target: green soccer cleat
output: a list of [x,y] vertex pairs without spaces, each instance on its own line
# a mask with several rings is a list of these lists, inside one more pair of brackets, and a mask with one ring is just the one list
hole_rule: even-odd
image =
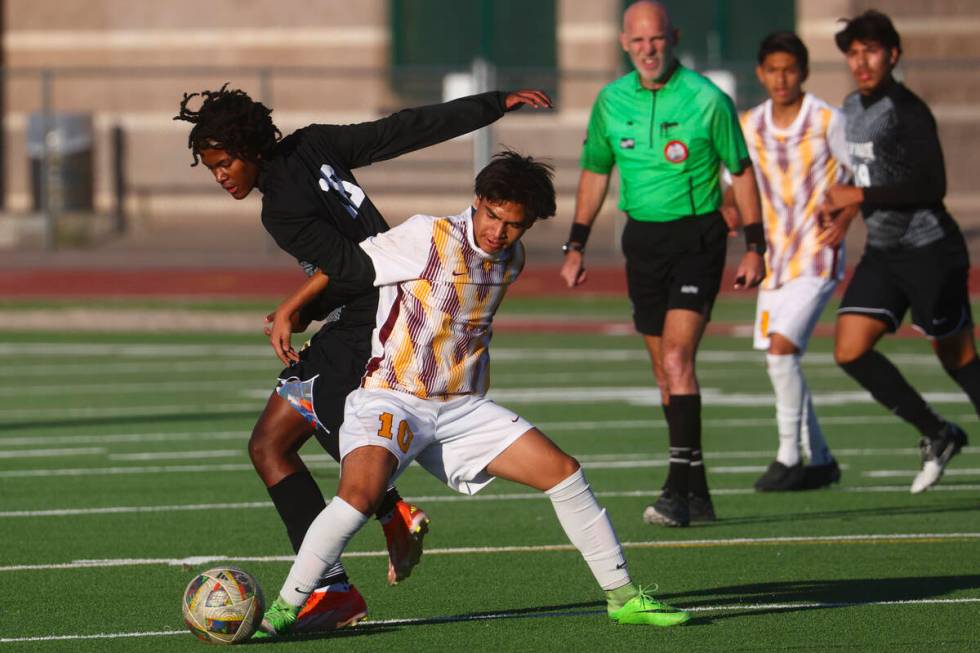
[[664,627],[679,625],[688,621],[691,617],[688,612],[675,608],[665,603],[656,600],[645,591],[641,589],[639,593],[616,611],[609,613],[609,617],[618,624],[637,625],[650,625]]
[[277,598],[265,612],[260,625],[253,638],[257,639],[282,636],[290,632],[299,612],[300,608],[287,603],[281,597]]

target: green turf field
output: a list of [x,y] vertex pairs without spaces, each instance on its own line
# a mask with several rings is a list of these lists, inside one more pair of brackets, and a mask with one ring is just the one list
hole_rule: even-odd
[[[493,350],[492,395],[532,420],[580,460],[624,543],[635,581],[658,586],[658,596],[695,612],[689,625],[667,630],[612,625],[585,564],[570,550],[546,499],[501,480],[473,499],[456,495],[415,466],[399,481],[400,490],[426,508],[433,520],[422,564],[408,581],[394,588],[386,587],[384,539],[373,522],[352,543],[346,565],[369,603],[370,621],[333,636],[265,644],[263,649],[290,651],[773,651],[980,651],[980,448],[974,446],[956,459],[940,485],[919,497],[907,492],[918,463],[915,432],[877,406],[832,364],[829,340],[814,341],[805,366],[829,440],[843,468],[843,484],[828,491],[762,496],[749,489],[774,454],[776,439],[770,390],[762,355],[751,352],[747,339],[707,338],[698,363],[704,398],[705,454],[720,522],[683,529],[651,528],[639,518],[666,475],[666,433],[646,356],[638,337],[498,333]],[[274,596],[289,566],[289,543],[245,452],[246,438],[280,367],[259,335],[188,333],[0,333],[0,651],[204,651],[180,622],[180,596],[194,572],[225,562],[244,567]],[[960,422],[980,444],[976,415],[920,339],[891,339],[884,348],[941,413]],[[588,302],[519,300],[505,305],[506,313],[592,314],[625,319],[621,300]],[[326,495],[333,491],[338,469],[312,444],[305,451]],[[726,301],[715,316],[740,321],[752,315],[750,303]]]

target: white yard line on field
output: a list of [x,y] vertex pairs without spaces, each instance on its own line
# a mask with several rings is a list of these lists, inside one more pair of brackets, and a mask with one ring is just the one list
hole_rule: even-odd
[[[248,510],[272,508],[273,504],[268,501],[239,502],[137,506],[115,506],[88,508],[70,508],[35,510],[0,511],[0,518],[26,518],[170,512]],[[543,492],[527,493],[483,493],[472,496],[450,494],[423,496],[411,496],[405,497],[415,503],[448,503],[514,501],[539,501],[548,499]],[[908,485],[890,485],[886,486],[850,486],[830,488],[822,491],[829,493],[887,493],[908,494]],[[597,491],[596,496],[603,499],[618,498],[653,498],[659,493],[659,489],[651,488],[642,490],[618,491]],[[955,485],[940,485],[930,488],[930,492],[980,492],[980,484],[959,484]],[[711,491],[713,496],[749,496],[758,494],[753,488],[718,488]]]
[[[83,357],[132,358],[172,358],[183,357],[213,360],[224,358],[255,358],[261,360],[269,360],[269,347],[264,345],[162,344],[110,344],[102,342],[84,343],[25,342],[21,343],[0,343],[0,357],[26,358],[51,357],[63,358],[73,356]],[[496,347],[492,353],[492,360],[502,362],[548,361],[553,362],[606,362],[647,360],[647,353],[641,349],[512,348]],[[698,354],[698,363],[750,363],[763,364],[765,359],[761,353],[748,350],[700,350]],[[895,364],[939,366],[935,355],[893,353],[888,356]],[[814,365],[835,365],[832,354],[812,352],[806,355],[805,362]]]
[[[622,542],[622,546],[627,549],[666,549],[745,546],[836,544],[877,544],[932,543],[941,541],[980,540],[980,532],[964,532],[960,533],[915,533],[863,534],[712,539],[696,539],[669,541]],[[115,559],[80,560],[63,563],[43,563],[0,566],[0,572],[12,572],[63,569],[105,568],[137,566],[189,566],[193,567],[228,561],[245,562],[292,562],[295,556],[258,556],[202,555],[181,558]],[[457,555],[523,553],[572,552],[578,551],[572,544],[482,547],[453,547],[426,549],[425,555]],[[376,558],[389,556],[387,550],[375,551],[355,551],[343,553],[346,558]]]
[[[774,603],[749,603],[706,605],[684,608],[691,613],[758,611],[781,611],[857,607],[943,605],[959,605],[980,603],[980,598],[965,597],[950,599],[915,599],[874,601]],[[600,615],[606,614],[605,609],[532,612],[521,610],[488,614],[450,615],[395,619],[374,619],[357,625],[354,632],[401,625],[427,625],[508,619],[528,619],[559,618]],[[180,630],[139,631],[116,633],[100,633],[88,635],[56,635],[0,638],[0,644],[9,643],[56,641],[94,640],[174,636],[192,636],[185,628]],[[290,639],[286,638],[281,641],[287,644]]]
[[[914,477],[920,470],[912,469],[910,470],[871,470],[862,472],[862,476],[870,478],[907,478]],[[944,471],[944,476],[980,476],[980,468],[963,468],[953,467]]]
[[[0,437],[0,446],[79,444],[98,444],[200,440],[216,440],[247,439],[248,431],[244,429],[238,431],[164,432],[84,435],[28,436]],[[640,420],[602,420],[546,421],[537,423],[537,427],[548,432],[587,431],[597,431],[607,433],[626,430],[666,430],[665,420],[660,419]],[[775,427],[777,421],[772,417],[753,417],[749,418],[711,418],[703,420],[703,426],[710,429],[737,428]],[[901,425],[900,421],[890,415],[853,415],[849,416],[821,416],[820,423],[827,425],[857,425],[870,424]],[[833,452],[845,455],[874,455],[878,452],[906,453],[910,452],[917,453],[917,449],[838,449]],[[970,421],[976,415],[963,413],[948,416],[953,421]],[[747,452],[746,456],[755,457],[755,453]],[[771,455],[771,450],[760,454]]]
[[0,450],[0,459],[29,458],[54,457],[68,457],[98,455],[104,455],[107,449],[99,447],[100,448],[72,448],[48,449]]
[[178,459],[211,459],[216,458],[239,457],[244,456],[246,452],[242,450],[233,449],[235,450],[206,450],[151,452],[132,453],[120,454],[109,454],[108,460],[155,460]]

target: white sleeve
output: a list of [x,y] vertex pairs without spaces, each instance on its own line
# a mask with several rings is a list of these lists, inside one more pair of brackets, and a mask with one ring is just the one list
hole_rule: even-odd
[[850,177],[852,173],[852,167],[846,141],[846,124],[844,115],[841,111],[834,109],[832,115],[828,128],[827,137],[829,147],[833,156],[844,167]]
[[431,249],[433,217],[425,215],[415,215],[402,224],[388,231],[366,239],[359,244],[371,259],[375,270],[375,286],[393,285],[400,282],[419,278],[427,263]]
[[727,188],[732,186],[732,176],[730,172],[725,165],[721,165],[721,177],[720,179],[723,186],[723,190]]

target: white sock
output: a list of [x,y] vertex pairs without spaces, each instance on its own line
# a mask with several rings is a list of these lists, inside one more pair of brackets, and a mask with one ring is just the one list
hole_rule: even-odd
[[796,465],[800,460],[799,440],[804,407],[804,399],[806,388],[799,362],[801,357],[797,354],[785,355],[766,354],[767,370],[775,392],[777,426],[779,437],[779,447],[776,457],[777,461],[787,466]]
[[291,605],[298,607],[304,604],[306,600],[316,587],[325,570],[336,564],[351,537],[368,521],[369,517],[359,512],[339,497],[334,497],[311,524],[307,532],[300,549],[280,592],[280,597]]
[[812,405],[812,396],[807,388],[804,406],[804,418],[801,425],[801,445],[811,465],[822,465],[829,464],[832,459],[829,447],[824,437]]
[[630,582],[623,551],[606,511],[598,503],[581,468],[566,479],[546,491],[551,500],[559,521],[571,543],[579,550],[602,589],[609,590],[621,587]]

